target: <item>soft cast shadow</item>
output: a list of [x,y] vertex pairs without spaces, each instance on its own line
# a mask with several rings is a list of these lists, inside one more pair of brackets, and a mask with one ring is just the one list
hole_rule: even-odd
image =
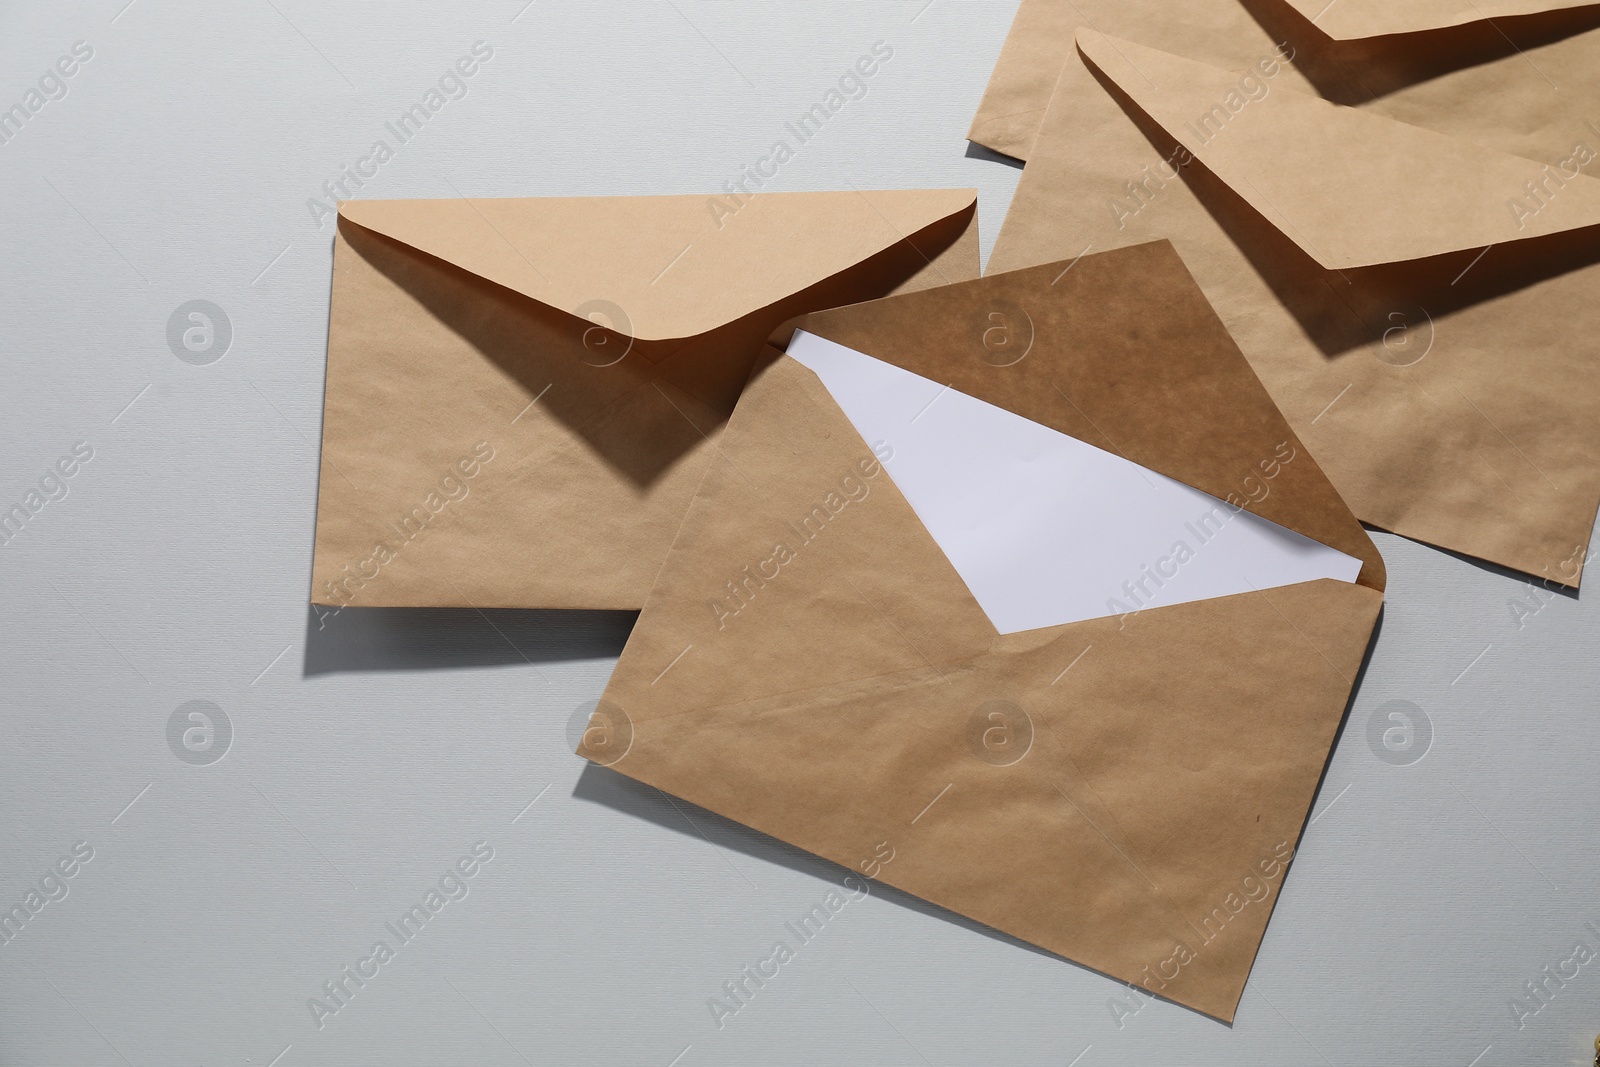
[[303,676],[348,672],[459,669],[618,657],[639,614],[633,611],[442,608],[329,608],[313,605],[309,608]]
[[1536,584],[1546,592],[1574,601],[1580,601],[1580,589],[1560,582],[1557,578],[1531,574],[1464,554],[1460,552],[1422,541],[1417,542],[1485,572],[1514,582],[1521,586]]
[[1313,795],[1313,802],[1300,831],[1302,838],[1305,831],[1318,808],[1317,802],[1320,797],[1339,742],[1343,737],[1369,667],[1374,651],[1380,642],[1386,608],[1385,604],[1380,607],[1365,653],[1353,681],[1348,699],[1335,736],[1335,743],[1331,745]]
[[[574,798],[599,804],[728,851],[773,863],[809,876],[831,888],[839,887],[847,876],[867,883],[872,895],[935,920],[946,922],[1009,946],[1051,959],[1100,976],[1124,988],[1126,981],[1048,951],[883,882],[864,878],[862,874],[796,847],[600,765],[587,762],[572,792]],[[1168,1000],[1190,1012],[1197,1009]],[[1155,999],[1167,1001],[1164,996],[1145,993]]]
[[1022,170],[1026,162],[995,151],[985,146],[969,141],[963,154],[967,158],[980,159],[985,161],[1007,165],[1015,169]]
[[[723,849],[788,868],[835,887],[848,875],[861,880],[864,875],[736,822],[605,767],[590,762],[585,765],[572,794],[574,798],[594,802]],[[932,916],[1036,954],[1059,959],[1054,954],[884,883],[873,881],[870,886],[873,895],[926,915]]]

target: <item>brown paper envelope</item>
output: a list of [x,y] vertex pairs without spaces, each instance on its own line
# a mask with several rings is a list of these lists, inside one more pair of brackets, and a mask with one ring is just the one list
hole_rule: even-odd
[[[1600,365],[1593,357],[1600,310],[1589,296],[1600,282],[1600,184],[1574,167],[1557,191],[1552,167],[1288,89],[1085,31],[1080,54],[1063,68],[1057,99],[990,260],[995,269],[1009,269],[1078,252],[1170,237],[1273,396],[1358,516],[1370,525],[1575,587],[1600,499]],[[1556,190],[1537,211],[1510,205],[1529,196],[1529,181]]]
[[[1471,68],[1489,58],[1517,57],[1554,36],[1600,25],[1596,5],[1576,0],[1429,0],[1402,5],[1382,0],[1114,0],[1022,0],[968,134],[968,139],[1012,157],[1028,160],[1063,64],[1072,56],[1074,34],[1082,28],[1132,40],[1228,69],[1245,70],[1270,55],[1277,44],[1286,42],[1306,73],[1292,69],[1281,75],[1281,84],[1304,89],[1315,81],[1327,95],[1351,105],[1446,70]],[[1504,94],[1465,110],[1476,113],[1466,121],[1494,120],[1509,114]],[[1537,112],[1520,115],[1504,129],[1527,130],[1550,112],[1546,101]],[[1521,70],[1541,87],[1570,84],[1551,71],[1552,83],[1531,66]],[[1581,94],[1567,104],[1581,105]],[[1449,115],[1430,115],[1448,123]]]
[[[1382,605],[1383,565],[1373,545],[1276,409],[1169,245],[1156,243],[813,314],[804,329],[936,380],[1214,494],[1237,498],[1263,458],[1286,446],[1295,452],[1250,510],[1364,561],[1357,583],[1322,580],[1001,636],[821,381],[794,360],[780,356],[755,377],[738,405],[579,751],[625,774],[1101,972],[1219,1018],[1231,1020]],[[850,496],[823,527],[792,525],[846,490]],[[996,314],[1019,344],[995,365]]]
[[740,390],[769,333],[787,318],[818,309],[978,276],[979,265],[974,191],[936,190],[757,194],[743,201],[702,196],[344,202],[336,242],[312,602],[321,605],[639,608]]

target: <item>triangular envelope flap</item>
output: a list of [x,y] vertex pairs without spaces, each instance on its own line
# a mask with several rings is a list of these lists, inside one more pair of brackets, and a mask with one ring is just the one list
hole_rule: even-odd
[[890,476],[949,559],[999,632],[1005,634],[1327,578],[1353,583],[1362,561],[1092,445],[906,370],[801,330],[789,343],[788,354],[816,373],[862,437],[873,444]]
[[640,340],[684,339],[720,327],[845,270],[948,217],[972,208],[976,194],[970,189],[782,193],[757,193],[740,201],[724,196],[692,196],[398,200],[352,200],[339,205],[345,218],[544,303]]
[[1086,59],[1193,156],[1323,267],[1336,270],[1412,260],[1600,225],[1600,179],[1558,173],[1555,168],[1267,83],[1252,74],[1226,71],[1092,31],[1079,30],[1076,43]]
[[1385,0],[1285,0],[1329,36],[1338,40],[1350,40],[1440,29],[1476,22],[1592,6],[1592,0],[1412,0],[1404,4]]
[[1111,251],[807,315],[798,323],[804,330],[933,380],[1120,456],[1363,561],[1360,583],[1382,590],[1385,570],[1375,547],[1279,412],[1169,243],[1162,241]]

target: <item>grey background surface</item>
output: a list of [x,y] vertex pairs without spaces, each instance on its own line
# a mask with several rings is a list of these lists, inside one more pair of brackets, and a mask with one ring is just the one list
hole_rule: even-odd
[[[1599,949],[1594,721],[1600,622],[1587,603],[1562,595],[1528,615],[1521,579],[1379,533],[1391,581],[1381,633],[1233,1028],[1162,1002],[1115,1021],[1111,981],[883,890],[851,906],[720,1030],[706,1004],[844,876],[841,870],[585,765],[570,753],[569,721],[596,700],[632,619],[623,613],[346,612],[317,632],[306,607],[316,488],[332,230],[306,204],[479,39],[494,57],[357,196],[414,197],[711,192],[739,175],[876,40],[893,46],[893,61],[768,186],[780,189],[976,185],[987,250],[1019,172],[967,152],[963,135],[1016,6],[1007,2],[637,2],[311,3],[306,0],[97,0],[10,6],[0,17],[0,107],[16,102],[80,39],[94,55],[0,152],[1,507],[17,502],[78,442],[94,456],[0,554],[0,909],[19,903],[79,841],[94,853],[0,952],[0,1064],[646,1064],[1337,1064],[1579,1064],[1600,1025],[1600,961],[1590,962],[1519,1028],[1510,1002],[1582,941]],[[454,900],[319,1029],[307,1005],[481,841],[494,851]],[[194,366],[168,348],[168,316],[195,298],[223,308],[234,334],[222,359]],[[219,706],[233,730],[223,759],[200,766],[168,742],[169,719],[195,699]],[[1428,716],[1432,745],[1405,766],[1379,759],[1367,725],[1398,699]]]

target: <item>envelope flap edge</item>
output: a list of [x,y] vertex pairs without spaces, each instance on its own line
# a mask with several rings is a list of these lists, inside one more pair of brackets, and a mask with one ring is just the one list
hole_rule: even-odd
[[[1382,591],[1386,573],[1376,547],[1271,399],[1169,242],[1157,241],[811,314],[799,323],[805,330],[922,375],[1118,455],[1362,560],[1359,583]],[[1010,331],[1010,349],[993,347],[1003,331]]]
[[369,200],[340,202],[339,216],[530,298],[641,341],[685,340],[732,322],[839,273],[949,217],[975,209],[976,189],[934,189],[620,197]]

